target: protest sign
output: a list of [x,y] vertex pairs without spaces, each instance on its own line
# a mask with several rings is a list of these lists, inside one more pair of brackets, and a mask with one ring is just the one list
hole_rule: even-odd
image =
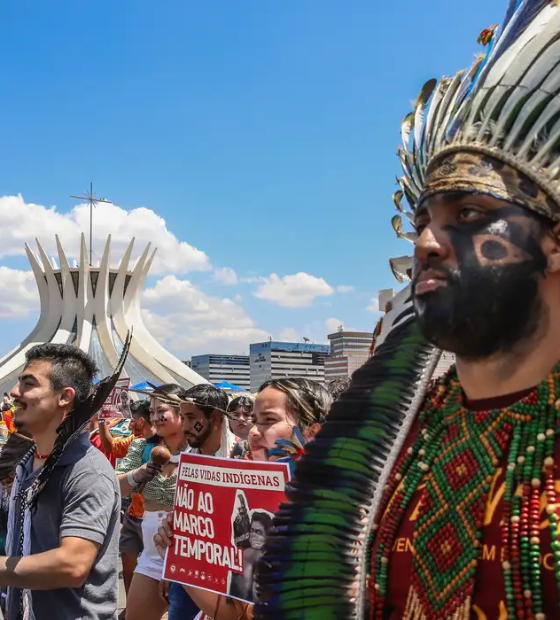
[[234,460],[184,453],[180,460],[173,518],[173,543],[167,552],[164,571],[164,579],[222,594],[247,602],[254,601],[255,570],[262,554],[266,536],[272,525],[272,517],[285,497],[285,488],[289,478],[288,464]]
[[129,418],[130,416],[128,389],[130,386],[130,378],[119,378],[110,394],[102,406],[98,415],[99,419],[120,418]]

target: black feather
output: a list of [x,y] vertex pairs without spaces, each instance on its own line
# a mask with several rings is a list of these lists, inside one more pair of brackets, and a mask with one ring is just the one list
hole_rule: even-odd
[[120,376],[127,358],[133,333],[128,332],[119,361],[112,375],[103,379],[96,384],[89,397],[84,401],[76,406],[64,419],[57,429],[57,438],[51,453],[45,462],[44,466],[30,490],[28,501],[33,504],[45,486],[53,469],[67,447],[87,426],[93,417],[99,410],[110,395]]
[[15,473],[16,467],[23,459],[29,450],[33,449],[35,445],[31,436],[21,430],[20,432],[10,434],[6,443],[2,448],[0,455],[0,483],[5,487],[10,485]]

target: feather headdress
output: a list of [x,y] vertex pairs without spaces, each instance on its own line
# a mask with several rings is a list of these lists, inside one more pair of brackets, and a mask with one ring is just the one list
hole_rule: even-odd
[[[441,352],[428,343],[418,331],[408,287],[396,296],[382,323],[373,357],[353,375],[350,387],[335,403],[320,432],[296,465],[295,474],[287,490],[288,503],[280,506],[257,573],[260,597],[255,606],[255,619],[318,620],[361,619],[366,617],[367,593],[368,535],[372,530],[381,495],[408,431],[422,403]],[[453,78],[427,82],[402,127],[403,148],[398,151],[404,173],[394,200],[400,215],[392,220],[397,235],[414,242],[414,236],[404,233],[402,215],[410,220],[424,192],[430,167],[447,154],[464,151],[491,157],[508,165],[536,184],[545,193],[528,206],[560,221],[560,165],[560,8],[557,0],[511,0],[501,31],[494,28],[481,34],[481,42],[489,46],[487,56],[477,58],[470,70],[460,72]],[[394,274],[401,282],[409,276],[410,261],[404,257],[390,262]]]
[[[543,192],[537,197],[533,186],[519,199],[523,204],[556,221],[560,221],[560,75],[560,6],[557,0],[512,0],[501,28],[494,27],[483,32],[478,41],[489,46],[486,55],[478,57],[470,70],[458,72],[453,79],[444,78],[438,84],[433,80],[427,83],[416,101],[414,111],[406,116],[402,124],[403,147],[398,151],[404,174],[399,180],[401,188],[395,196],[395,202],[400,213],[406,211],[402,205],[403,197],[412,211],[429,189],[429,177],[437,162],[454,153],[468,152],[491,158],[509,166],[523,176],[518,185],[527,179]],[[404,236],[400,217],[392,222],[398,236]],[[448,169],[443,172],[450,177]]]

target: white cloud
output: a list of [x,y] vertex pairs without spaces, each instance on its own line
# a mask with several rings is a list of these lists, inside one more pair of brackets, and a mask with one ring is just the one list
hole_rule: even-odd
[[253,295],[257,298],[273,302],[284,307],[297,308],[310,306],[317,297],[328,296],[333,294],[334,290],[325,280],[300,271],[299,273],[279,278],[277,274],[273,273],[267,278],[265,278],[263,283]]
[[279,340],[282,342],[299,342],[300,340],[297,331],[293,328],[289,327],[284,329],[283,329],[279,336]]
[[209,296],[188,280],[180,280],[171,274],[158,281],[154,287],[145,290],[143,294],[144,309],[143,314],[147,327],[162,344],[171,350],[182,352],[189,356],[204,353],[248,353],[249,343],[268,340],[270,333],[257,327],[242,307],[230,299]]
[[351,293],[355,292],[355,287],[350,285],[341,285],[337,286],[337,292],[343,294]]
[[[150,209],[141,207],[128,211],[115,205],[101,203],[94,209],[93,243],[94,247],[94,261],[100,259],[107,236],[112,234],[112,255],[115,260],[120,258],[133,236],[136,240],[134,259],[142,252],[149,241],[158,249],[151,271],[154,275],[168,272],[183,273],[194,271],[205,271],[211,269],[209,258],[204,252],[179,239],[168,230],[165,220]],[[0,196],[0,220],[3,224],[0,257],[24,254],[24,243],[37,237],[49,255],[56,255],[55,233],[59,235],[69,258],[79,259],[80,234],[89,232],[89,206],[80,204],[67,213],[61,213],[54,207],[48,207],[27,202],[20,196]]]
[[[182,357],[205,352],[246,352],[251,342],[266,341],[269,336],[297,342],[304,335],[322,338],[320,326],[316,334],[307,333],[304,329],[285,328],[281,333],[271,332],[258,326],[241,305],[242,297],[232,288],[231,297],[210,296],[187,279],[180,279],[180,274],[196,271],[211,271],[212,267],[209,257],[202,251],[176,237],[168,228],[164,219],[148,208],[143,207],[127,210],[115,205],[100,203],[94,212],[94,263],[101,258],[107,236],[111,233],[113,265],[120,260],[132,237],[137,240],[131,260],[136,259],[150,241],[158,250],[150,273],[163,277],[143,293],[143,312],[148,328],[164,345]],[[25,241],[33,245],[34,236],[38,238],[49,256],[57,256],[55,235],[59,235],[69,260],[79,260],[81,233],[89,233],[89,206],[79,204],[66,214],[55,208],[27,202],[20,196],[0,196],[0,217],[3,225],[0,258],[24,255]],[[280,278],[276,273],[264,278],[253,272],[241,279],[231,267],[216,268],[211,275],[214,280],[233,287],[242,283],[252,283],[255,296],[287,308],[310,307],[317,298],[329,298],[336,290],[323,279],[302,272]],[[0,271],[0,319],[25,317],[39,309],[39,298],[32,272],[1,266]],[[349,292],[350,286],[338,286],[339,292]]]
[[214,274],[214,279],[217,281],[230,286],[236,285],[238,282],[238,278],[236,272],[231,268],[227,267],[223,268],[215,269]]
[[35,279],[32,272],[8,268],[4,266],[0,266],[0,319],[21,318],[28,316],[30,312],[39,308],[39,296]]
[[329,334],[337,332],[340,326],[341,327],[342,326],[344,330],[344,322],[339,319],[333,317],[326,320],[325,323],[327,329]]
[[379,303],[378,298],[375,297],[371,299],[369,304],[367,308],[368,311],[376,313],[379,312]]

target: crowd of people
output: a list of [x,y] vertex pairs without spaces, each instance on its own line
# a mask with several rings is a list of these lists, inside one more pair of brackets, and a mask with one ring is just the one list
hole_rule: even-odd
[[[469,70],[426,84],[403,123],[400,156],[404,171],[394,203],[413,224],[414,255],[410,286],[395,297],[382,320],[375,356],[353,375],[351,384],[332,386],[335,398],[324,386],[301,378],[266,381],[254,400],[243,397],[230,402],[226,393],[209,385],[163,385],[153,391],[148,402],[132,405],[132,439],[113,438],[105,421],[96,419],[95,363],[76,347],[59,344],[37,345],[26,352],[26,363],[11,394],[14,430],[0,456],[1,506],[7,506],[6,551],[0,558],[0,583],[6,620],[116,620],[119,547],[127,590],[126,620],[158,620],[167,612],[171,620],[237,620],[257,618],[356,618],[360,620],[543,620],[557,618],[560,599],[560,362],[560,159],[559,54],[560,4],[547,0],[511,0],[503,25],[482,32],[479,42],[488,47]],[[257,511],[250,517],[243,571],[236,575],[231,589],[243,600],[162,580],[163,557],[173,541],[172,512],[180,453],[260,461],[299,461],[280,516]],[[457,364],[434,383],[430,379],[442,351],[454,353]],[[170,457],[163,465],[151,460],[152,451],[165,448]],[[131,498],[121,526],[121,496]],[[392,219],[397,234],[404,236],[400,214]]]
[[[26,365],[10,397],[13,401],[16,433],[26,439],[30,447],[11,480],[2,480],[4,494],[10,494],[7,557],[0,559],[0,586],[5,588],[4,607],[7,620],[23,617],[48,618],[52,617],[114,619],[117,606],[117,573],[120,554],[126,596],[126,608],[120,615],[121,620],[160,620],[166,612],[170,620],[190,620],[203,615],[224,620],[249,616],[251,605],[226,597],[162,580],[163,557],[170,540],[170,521],[173,508],[179,455],[183,452],[238,459],[265,461],[285,457],[284,452],[274,456],[279,438],[292,442],[311,441],[327,414],[332,398],[325,386],[305,379],[284,379],[266,382],[255,397],[241,396],[230,400],[227,393],[206,383],[186,389],[174,384],[158,386],[148,399],[131,402],[130,437],[113,436],[108,420],[92,415],[82,433],[63,432],[63,424],[94,389],[95,364],[87,354],[71,346],[50,344],[35,346],[28,352]],[[265,536],[272,523],[269,516],[254,514],[243,569],[232,589],[253,599],[254,573],[263,548]],[[164,467],[154,465],[150,458],[155,446],[165,446],[172,456]],[[121,496],[127,508],[121,516]]]

